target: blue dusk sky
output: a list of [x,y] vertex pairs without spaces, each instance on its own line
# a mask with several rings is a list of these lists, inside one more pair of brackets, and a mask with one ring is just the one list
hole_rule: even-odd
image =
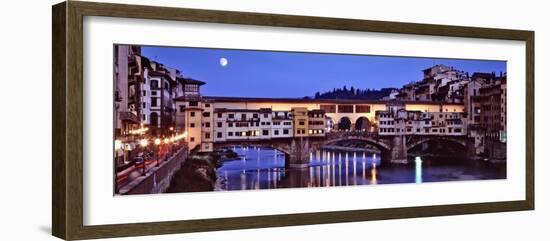
[[[421,80],[423,76],[422,70],[438,64],[444,64],[470,73],[477,72],[506,72],[506,61],[466,60],[423,58],[332,54],[240,50],[173,47],[157,47],[143,46],[142,54],[150,59],[180,70],[184,76],[200,80],[206,83],[201,89],[201,94],[211,96],[301,98],[305,96],[313,96],[317,91],[322,92],[345,86],[363,89],[369,88],[376,89],[391,87],[399,88],[408,82]],[[221,58],[227,59],[227,65],[223,66],[219,63]]]

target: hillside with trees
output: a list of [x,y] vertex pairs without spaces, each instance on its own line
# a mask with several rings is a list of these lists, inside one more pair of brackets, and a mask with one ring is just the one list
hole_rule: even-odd
[[378,90],[374,89],[360,89],[353,87],[348,88],[347,86],[343,86],[343,88],[334,88],[333,90],[324,92],[316,92],[313,97],[303,97],[307,99],[311,98],[316,99],[355,99],[374,100],[378,100],[384,97],[389,95],[393,90],[399,90],[395,88],[383,88]]

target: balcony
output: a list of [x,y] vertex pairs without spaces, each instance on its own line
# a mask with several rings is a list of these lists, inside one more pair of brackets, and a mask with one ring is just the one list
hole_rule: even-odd
[[119,114],[119,119],[122,121],[128,121],[136,123],[140,123],[140,121],[138,117],[134,113],[126,111],[120,111]]

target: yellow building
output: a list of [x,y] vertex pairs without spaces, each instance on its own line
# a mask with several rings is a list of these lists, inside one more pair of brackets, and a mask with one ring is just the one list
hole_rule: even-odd
[[305,107],[295,107],[291,109],[292,119],[293,117],[293,122],[294,130],[293,128],[294,136],[295,137],[307,137],[308,135],[309,126],[308,122],[309,120],[308,113],[308,109]]

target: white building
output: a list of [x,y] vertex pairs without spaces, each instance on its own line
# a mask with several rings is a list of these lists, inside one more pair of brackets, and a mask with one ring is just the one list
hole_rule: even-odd
[[379,126],[378,133],[383,136],[394,135],[432,135],[455,136],[462,136],[467,135],[467,124],[465,116],[463,112],[451,111],[447,109],[444,111],[408,111],[403,107],[398,104],[388,104],[387,111],[377,111],[376,114]]

